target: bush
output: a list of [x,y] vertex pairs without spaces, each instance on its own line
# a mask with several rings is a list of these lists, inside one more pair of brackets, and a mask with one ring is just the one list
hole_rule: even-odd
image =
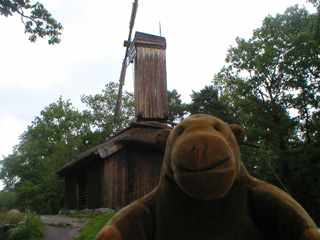
[[9,235],[9,240],[42,240],[44,235],[44,225],[38,215],[32,213],[28,213],[26,216],[24,224],[20,226]]
[[61,215],[70,216],[71,215],[71,211],[68,209],[61,209],[58,214]]
[[101,230],[106,224],[115,214],[116,213],[113,213],[109,214],[105,214],[97,216],[91,219],[91,221],[85,226],[80,230],[80,235],[74,240],[91,240],[95,239],[98,234]]

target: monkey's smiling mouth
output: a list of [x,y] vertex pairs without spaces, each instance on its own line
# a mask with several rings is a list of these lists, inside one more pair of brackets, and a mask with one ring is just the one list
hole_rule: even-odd
[[211,170],[223,164],[231,159],[231,157],[228,157],[219,162],[215,164],[205,168],[199,169],[192,169],[186,168],[182,166],[176,164],[177,168],[183,171],[197,173],[195,172],[199,173],[197,172],[203,172]]

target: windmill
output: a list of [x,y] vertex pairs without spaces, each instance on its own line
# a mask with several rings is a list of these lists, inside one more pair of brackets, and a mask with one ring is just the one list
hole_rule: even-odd
[[136,31],[134,40],[131,42],[131,37],[138,6],[138,0],[134,0],[130,22],[128,40],[123,43],[126,48],[126,51],[122,66],[119,83],[119,88],[114,117],[114,122],[118,124],[119,118],[119,114],[121,105],[122,91],[125,79],[126,69],[130,63],[134,62],[135,78],[134,76],[135,108],[135,116],[138,122],[141,121],[152,121],[165,122],[168,118],[167,84],[166,75],[166,41],[164,37],[157,36]]

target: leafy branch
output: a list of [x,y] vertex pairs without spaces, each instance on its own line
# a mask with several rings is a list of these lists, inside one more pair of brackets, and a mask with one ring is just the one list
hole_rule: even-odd
[[[60,43],[61,39],[59,37],[63,28],[61,24],[56,21],[52,16],[52,15],[42,4],[38,2],[34,4],[30,4],[30,0],[0,0],[0,14],[6,17],[11,16],[15,13],[19,14],[23,23],[25,26],[25,33],[30,34],[29,41],[33,42],[37,41],[37,37],[45,38],[43,37],[49,37],[48,43],[53,45],[54,44]],[[25,13],[26,10],[28,14]]]

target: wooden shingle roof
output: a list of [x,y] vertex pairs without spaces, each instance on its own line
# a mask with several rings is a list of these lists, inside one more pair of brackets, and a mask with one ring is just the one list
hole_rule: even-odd
[[139,123],[135,122],[125,129],[116,135],[112,137],[105,142],[77,156],[72,160],[56,172],[61,176],[64,176],[73,171],[77,168],[97,159],[96,156],[98,156],[101,158],[105,158],[118,151],[128,145],[138,145],[155,146],[157,145],[155,136],[160,129],[171,128],[168,125],[156,122],[143,123],[139,122]]

